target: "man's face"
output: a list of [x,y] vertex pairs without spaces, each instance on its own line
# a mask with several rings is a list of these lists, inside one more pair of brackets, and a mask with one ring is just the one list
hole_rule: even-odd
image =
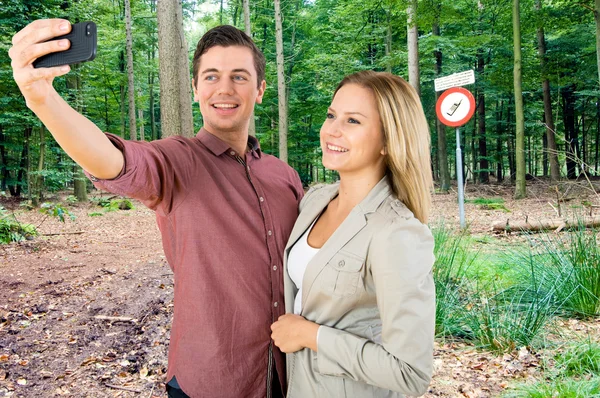
[[232,46],[228,47],[216,46],[211,48],[200,57],[198,73],[194,89],[194,98],[199,104],[206,129],[215,135],[242,132],[247,133],[249,122],[255,103],[261,103],[266,85],[264,79],[257,88],[257,74],[255,69],[252,51],[248,48],[241,46]]

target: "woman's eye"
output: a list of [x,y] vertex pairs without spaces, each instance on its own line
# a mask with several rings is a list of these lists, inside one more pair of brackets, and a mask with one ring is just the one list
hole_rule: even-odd
[[349,118],[348,121],[350,123],[355,124],[359,124],[361,123],[357,120],[353,118]]
[[334,115],[333,114],[328,112],[326,115],[326,118],[329,119],[333,119],[334,117]]

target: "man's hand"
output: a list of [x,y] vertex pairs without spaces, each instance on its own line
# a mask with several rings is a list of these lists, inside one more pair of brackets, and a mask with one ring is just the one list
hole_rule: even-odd
[[66,74],[70,70],[69,66],[64,66],[49,68],[34,68],[32,64],[36,59],[49,53],[63,51],[69,48],[70,43],[67,39],[47,41],[55,37],[67,34],[71,29],[71,24],[65,19],[47,19],[45,20],[36,20],[14,35],[12,41],[13,46],[9,49],[9,55],[12,61],[13,76],[29,107],[44,104],[48,98],[54,91],[52,84],[54,78]]
[[275,344],[283,353],[292,353],[300,350],[306,347],[311,349],[316,352],[317,350],[317,333],[320,325],[309,321],[301,316],[292,314],[286,314],[279,317],[277,321],[271,325],[272,334],[271,337]]

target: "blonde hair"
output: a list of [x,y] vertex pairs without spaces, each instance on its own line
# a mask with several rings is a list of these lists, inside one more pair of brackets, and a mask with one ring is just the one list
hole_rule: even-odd
[[348,84],[355,84],[370,90],[375,96],[384,135],[387,174],[390,178],[393,191],[399,200],[405,204],[422,223],[427,224],[431,203],[431,190],[433,186],[433,182],[430,159],[430,136],[428,124],[419,97],[413,87],[400,77],[384,72],[362,71],[345,77],[340,83],[334,92],[334,96],[341,87]]

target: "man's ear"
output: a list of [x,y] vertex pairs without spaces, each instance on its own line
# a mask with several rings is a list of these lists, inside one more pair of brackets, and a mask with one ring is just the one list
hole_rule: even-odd
[[192,79],[192,90],[194,95],[193,98],[194,102],[198,102],[199,100],[199,99],[195,82],[195,79]]
[[262,103],[263,96],[266,89],[266,81],[264,80],[263,79],[258,89],[258,92],[255,103],[260,104]]

